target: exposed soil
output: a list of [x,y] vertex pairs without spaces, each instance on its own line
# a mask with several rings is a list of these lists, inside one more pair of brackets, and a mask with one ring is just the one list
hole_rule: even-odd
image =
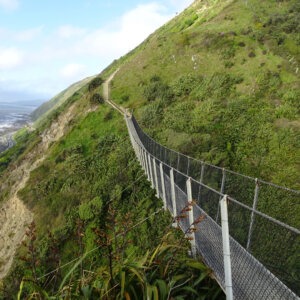
[[44,131],[41,136],[41,142],[37,144],[31,152],[26,155],[26,156],[18,166],[11,167],[11,170],[5,181],[0,183],[6,185],[11,185],[9,198],[0,206],[0,279],[4,278],[8,273],[13,261],[13,259],[17,249],[24,238],[26,228],[33,219],[33,215],[20,199],[18,196],[18,192],[25,186],[30,176],[30,172],[40,165],[45,158],[46,152],[52,142],[59,140],[64,135],[66,127],[74,115],[75,103],[65,112],[60,115],[57,120],[52,123],[51,126]]

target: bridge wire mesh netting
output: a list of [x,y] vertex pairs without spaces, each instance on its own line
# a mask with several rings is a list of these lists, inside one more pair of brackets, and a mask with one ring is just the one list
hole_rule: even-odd
[[146,172],[153,188],[156,188],[157,196],[165,200],[165,206],[179,222],[181,228],[184,232],[188,232],[191,225],[187,216],[183,213],[188,204],[187,181],[190,177],[192,195],[194,220],[201,218],[201,222],[195,225],[194,239],[197,251],[202,257],[204,261],[214,272],[216,278],[220,285],[225,289],[225,284],[220,211],[220,201],[224,195],[228,195],[228,205],[231,259],[233,294],[235,299],[300,299],[295,295],[300,293],[300,273],[299,268],[300,232],[294,221],[290,221],[286,212],[287,208],[291,210],[291,214],[299,212],[300,198],[300,192],[282,187],[246,176],[205,163],[169,149],[157,143],[142,130],[133,116],[125,117],[133,146],[137,156]]

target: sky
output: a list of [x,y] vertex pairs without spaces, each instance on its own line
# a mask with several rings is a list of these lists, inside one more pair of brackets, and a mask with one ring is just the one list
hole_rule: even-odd
[[87,77],[99,73],[112,62],[136,47],[154,31],[176,15],[193,2],[193,0],[101,0],[0,0],[0,102],[16,102],[32,100],[48,100],[73,83]]

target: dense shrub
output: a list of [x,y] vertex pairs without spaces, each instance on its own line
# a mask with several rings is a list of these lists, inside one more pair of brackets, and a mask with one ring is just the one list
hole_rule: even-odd
[[279,73],[268,70],[266,70],[262,72],[256,77],[256,82],[258,86],[257,89],[256,93],[256,97],[260,97],[264,95],[268,95],[273,96],[277,94],[279,88],[282,84],[282,81]]
[[188,75],[183,75],[181,76],[176,80],[172,83],[172,89],[175,95],[178,96],[188,96],[196,87],[196,86],[202,82],[203,78],[202,76],[198,76],[191,74],[186,74]]
[[229,59],[234,57],[236,52],[235,47],[232,45],[230,45],[230,46],[222,50],[222,58],[225,59]]
[[172,106],[165,115],[164,123],[166,127],[167,128],[175,130],[173,131],[182,132],[190,132],[191,122],[190,112],[194,109],[195,105],[194,103],[187,101],[183,101],[185,102],[176,103],[176,105]]
[[121,98],[121,103],[123,103],[129,101],[130,98],[129,95],[125,94],[126,95],[122,95]]
[[235,76],[230,74],[222,73],[216,73],[211,76],[206,76],[201,82],[193,91],[191,95],[193,99],[202,101],[209,98],[213,97],[219,100],[224,99],[234,92],[237,84],[243,81],[243,77]]
[[104,81],[101,77],[97,77],[95,78],[89,83],[88,88],[88,89],[90,92],[97,88],[101,86]]
[[198,16],[195,12],[194,14],[185,19],[183,23],[182,24],[180,29],[182,30],[187,28],[193,25],[198,18]]
[[161,122],[163,118],[162,111],[162,106],[160,102],[158,101],[151,103],[142,109],[140,121],[143,126],[148,127],[156,126]]
[[230,61],[225,61],[224,64],[225,68],[232,68],[230,67],[234,66],[234,62]]
[[150,80],[149,84],[147,84],[143,91],[143,94],[148,101],[154,101],[160,98],[163,102],[168,103],[172,100],[173,96],[173,93],[170,87],[161,80],[161,78],[156,75],[154,75]]
[[104,103],[104,99],[102,95],[98,93],[95,93],[95,95],[94,93],[90,99],[90,103],[93,104],[102,104]]

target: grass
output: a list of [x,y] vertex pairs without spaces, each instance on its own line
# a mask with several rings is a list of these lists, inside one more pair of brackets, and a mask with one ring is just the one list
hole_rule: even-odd
[[[96,152],[100,150],[98,148],[99,139],[104,136],[109,135],[120,134],[120,130],[123,126],[123,121],[108,105],[101,105],[94,111],[82,116],[76,121],[76,125],[57,143],[52,146],[47,158],[38,168],[32,171],[27,186],[20,194],[25,203],[34,210],[41,232],[45,232],[48,226],[43,220],[51,217],[54,227],[60,227],[65,221],[64,214],[71,204],[77,204],[81,201],[85,201],[86,198],[79,195],[87,189],[89,182],[85,180],[80,181],[83,170],[77,173],[81,168],[87,169],[86,161]],[[77,181],[82,190],[82,192],[76,188],[71,192],[72,188]],[[40,196],[47,198],[41,204],[36,199]],[[42,177],[44,181],[42,185],[32,188],[39,182]],[[112,113],[109,121],[105,120],[108,113]],[[82,99],[82,106],[86,106],[87,102]],[[82,109],[79,104],[78,110]],[[52,189],[53,195],[50,192]]]
[[[53,111],[61,105],[69,98],[75,93],[81,91],[79,90],[94,78],[94,76],[92,76],[73,84],[69,87],[60,93],[59,94],[43,104],[39,107],[32,113],[32,117],[36,122],[35,126],[39,126],[43,119],[45,118]],[[42,117],[42,119],[38,119],[41,117]]]

